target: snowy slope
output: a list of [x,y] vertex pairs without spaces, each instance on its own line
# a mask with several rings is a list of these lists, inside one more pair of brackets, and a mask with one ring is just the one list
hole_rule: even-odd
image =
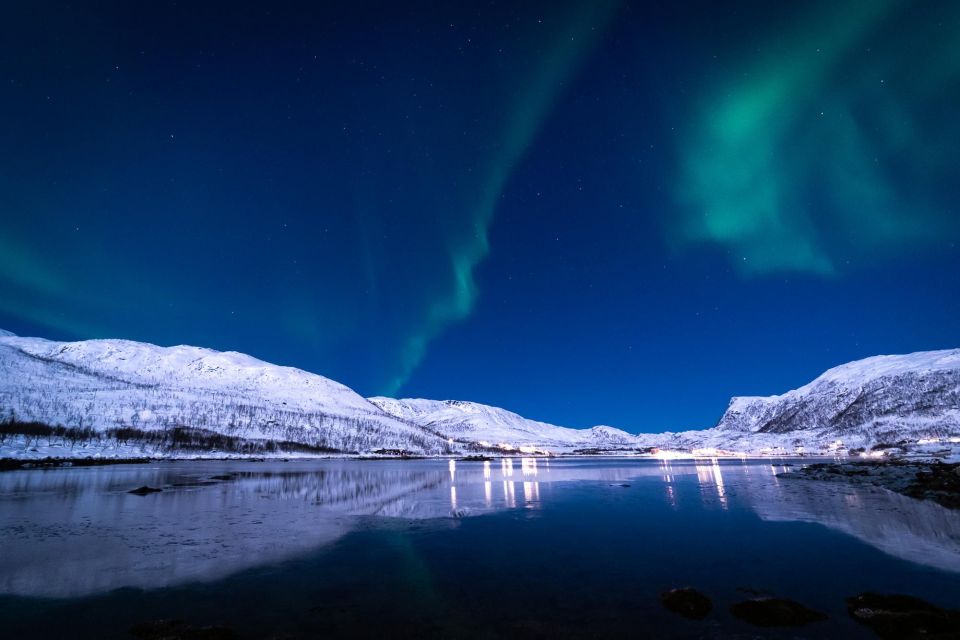
[[609,426],[599,426],[588,429],[573,429],[527,419],[515,413],[499,408],[472,402],[452,400],[442,401],[422,399],[396,399],[380,397],[374,397],[369,400],[387,413],[401,419],[412,422],[460,442],[485,443],[489,445],[505,444],[514,448],[529,447],[548,450],[597,447],[637,446],[637,438],[626,432]]
[[[243,354],[185,346],[165,347],[123,340],[94,340],[68,343],[21,337],[0,330],[0,422],[14,419],[104,431],[128,426],[149,433],[167,433],[175,427],[187,427],[255,442],[287,442],[346,451],[366,452],[382,448],[424,453],[453,453],[479,446],[562,452],[578,449],[623,450],[652,447],[681,451],[712,449],[749,453],[828,452],[841,440],[845,448],[960,438],[960,349],[868,358],[831,369],[810,383],[777,397],[735,397],[715,428],[677,433],[633,435],[609,426],[573,429],[531,420],[504,409],[471,402],[416,399],[364,398],[347,387],[329,379],[297,369],[269,364]],[[141,451],[131,442],[106,443],[47,443],[47,447],[90,452],[100,447],[114,452]],[[28,454],[29,437],[10,436],[0,449],[19,446],[23,455],[42,456],[40,449]]]
[[919,437],[942,437],[953,435],[960,427],[960,350],[944,350],[891,356],[878,356],[845,364],[829,370],[808,384],[779,396],[734,398],[717,425],[718,429],[759,433],[782,434],[802,429],[828,432],[836,436],[867,435],[880,438]]
[[347,387],[326,378],[297,369],[273,365],[240,353],[216,351],[188,346],[163,347],[124,340],[95,340],[67,343],[5,335],[0,337],[0,418],[103,430],[127,426],[149,431],[185,426],[242,438],[287,441],[348,451],[364,451],[383,447],[435,453],[448,450],[445,439],[389,415]]
[[714,429],[675,434],[665,441],[676,447],[713,447],[744,451],[754,451],[779,447],[791,452],[800,447],[810,450],[822,450],[839,441],[849,448],[937,439],[943,441],[960,437],[960,349],[872,357],[838,366],[827,371],[810,383],[781,395],[766,397],[734,397]]

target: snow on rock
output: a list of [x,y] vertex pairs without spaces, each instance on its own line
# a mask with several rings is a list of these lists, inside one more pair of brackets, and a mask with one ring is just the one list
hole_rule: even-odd
[[0,337],[15,337],[15,334],[11,332],[1,329],[0,330]]
[[[825,453],[884,444],[939,448],[943,442],[960,445],[960,349],[867,358],[832,368],[807,385],[775,397],[734,397],[717,425],[709,430],[634,435],[607,425],[578,430],[531,420],[504,409],[472,402],[417,399],[364,398],[347,387],[329,379],[294,368],[273,365],[244,354],[186,346],[164,347],[124,340],[61,342],[19,337],[0,330],[0,421],[32,421],[102,432],[126,426],[145,432],[166,432],[176,427],[187,427],[250,441],[295,443],[347,452],[386,449],[430,454],[459,452],[479,447],[523,452],[632,451],[648,447],[703,455]],[[35,438],[30,453],[18,449],[30,447],[30,438],[0,438],[0,456],[41,455]],[[128,445],[111,445],[118,456]]]
[[188,427],[245,439],[283,441],[347,451],[366,451],[384,447],[436,454],[450,449],[445,439],[389,415],[347,387],[329,379],[294,368],[273,365],[243,354],[186,346],[164,347],[124,340],[93,340],[78,342],[60,342],[3,335],[0,339],[0,420],[32,421],[103,431],[123,426],[148,431]]
[[586,430],[590,433],[590,438],[598,444],[609,445],[620,445],[635,446],[639,443],[638,436],[628,433],[620,429],[614,427],[603,425],[599,425]]
[[387,413],[400,419],[407,420],[459,442],[475,443],[493,447],[529,448],[548,451],[577,448],[622,446],[635,448],[638,444],[637,437],[613,427],[599,426],[588,429],[574,429],[528,419],[507,410],[477,403],[457,400],[397,399],[380,397],[368,399]]
[[734,397],[715,428],[704,433],[704,441],[737,443],[746,440],[792,446],[796,443],[818,446],[838,441],[848,446],[870,446],[903,442],[916,443],[922,440],[946,440],[960,436],[960,349],[865,358],[832,368],[808,384],[779,396],[761,397]]

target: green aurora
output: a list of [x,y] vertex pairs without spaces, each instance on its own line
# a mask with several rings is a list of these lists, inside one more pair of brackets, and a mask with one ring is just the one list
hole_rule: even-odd
[[[735,3],[699,7],[606,1],[434,7],[383,6],[378,12],[342,3],[305,13],[291,5],[263,16],[251,5],[226,17],[180,6],[61,7],[55,15],[27,3],[13,12],[0,48],[13,65],[0,90],[7,125],[0,133],[0,328],[58,339],[113,337],[232,350],[326,374],[366,394],[472,397],[522,410],[539,383],[544,418],[554,411],[554,388],[577,385],[584,365],[566,361],[568,347],[593,368],[593,379],[628,416],[636,411],[619,385],[655,369],[648,366],[672,342],[683,345],[691,362],[724,357],[724,305],[769,297],[773,284],[799,283],[811,305],[841,288],[889,282],[916,267],[917,294],[929,295],[952,256],[960,227],[960,118],[960,4],[896,0],[817,2],[786,6]],[[892,348],[882,337],[911,334],[891,315],[850,358]],[[779,316],[768,324],[767,346],[799,333]],[[519,386],[497,368],[506,360],[537,378]],[[943,346],[941,336],[900,345],[902,349]],[[873,326],[851,312],[848,336]],[[943,304],[929,324],[946,334]],[[929,308],[929,299],[911,299],[903,308]]]
[[[952,139],[958,130],[954,110],[960,78],[958,10],[952,7],[946,20],[907,20],[903,13],[925,11],[904,2],[847,2],[798,17],[790,33],[762,43],[750,42],[742,59],[698,104],[679,153],[682,160],[675,191],[683,212],[674,228],[675,239],[689,243],[714,243],[726,248],[736,267],[746,275],[787,270],[832,275],[848,264],[938,239],[946,228],[956,228],[956,213],[943,208],[933,193],[956,177],[957,149],[944,147],[939,141]],[[933,68],[923,63],[931,56],[940,62]]]
[[505,110],[506,117],[500,125],[502,132],[494,155],[487,164],[483,179],[464,206],[470,213],[466,230],[462,237],[450,239],[449,256],[452,287],[427,306],[421,321],[404,341],[400,355],[398,372],[384,388],[384,395],[394,395],[402,388],[425,355],[430,342],[449,326],[470,316],[477,300],[478,290],[474,277],[475,269],[489,253],[488,233],[495,216],[498,201],[514,170],[535,138],[565,82],[571,78],[615,14],[617,3],[610,0],[602,0],[584,5],[566,17],[565,23],[553,32],[543,47],[544,52],[535,58],[528,74],[518,78],[515,102]]

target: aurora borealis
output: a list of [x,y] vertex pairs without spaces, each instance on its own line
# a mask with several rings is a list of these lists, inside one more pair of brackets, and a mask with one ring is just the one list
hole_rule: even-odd
[[[687,204],[683,235],[690,240],[716,242],[730,247],[742,259],[738,266],[743,272],[802,271],[830,274],[841,268],[839,261],[868,259],[874,253],[940,237],[944,231],[957,233],[957,217],[942,194],[949,193],[960,155],[943,142],[958,139],[955,118],[960,75],[956,45],[960,12],[954,8],[880,1],[848,4],[812,11],[772,42],[746,56],[741,77],[730,83],[731,72],[702,106],[683,150],[683,177],[678,184],[678,197]],[[914,28],[901,32],[901,19]]]
[[876,1],[796,4],[686,2],[657,7],[635,2],[431,3],[100,3],[88,6],[50,2],[10,3],[1,25],[0,328],[58,339],[113,337],[235,350],[328,375],[364,393],[477,400],[569,427],[608,423],[636,432],[710,426],[733,394],[773,394],[804,383],[828,366],[870,355],[959,345],[960,123],[960,11],[954,3]]

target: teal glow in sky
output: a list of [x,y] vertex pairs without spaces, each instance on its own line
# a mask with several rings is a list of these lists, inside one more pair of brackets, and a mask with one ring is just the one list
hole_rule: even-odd
[[692,2],[653,6],[634,2],[414,3],[252,4],[107,3],[91,8],[46,1],[13,6],[0,27],[0,116],[0,326],[18,333],[66,339],[112,337],[236,350],[328,375],[364,393],[467,399],[503,406],[537,419],[578,427],[604,423],[641,431],[709,426],[732,394],[779,393],[840,362],[868,355],[958,346],[958,314],[960,120],[959,10],[953,2],[815,2],[786,8],[759,2]]
[[[958,10],[944,6],[939,11],[914,9],[906,2],[843,3],[800,13],[789,27],[767,33],[733,56],[737,62],[711,85],[694,108],[691,132],[683,142],[681,176],[675,188],[685,212],[677,235],[687,241],[716,243],[727,247],[738,269],[747,274],[777,271],[802,271],[832,275],[849,264],[943,237],[942,233],[957,230],[957,215],[942,197],[944,187],[956,179],[957,154],[943,145],[944,135],[956,140],[957,127],[951,104],[955,105],[960,69],[956,50]],[[916,26],[905,33],[900,27],[904,20]]]
[[451,290],[427,306],[425,318],[405,341],[398,373],[390,382],[384,392],[387,396],[397,394],[424,356],[431,340],[452,323],[462,320],[472,313],[478,293],[473,271],[489,252],[488,228],[494,218],[500,197],[516,166],[539,131],[565,81],[569,81],[596,39],[605,31],[616,5],[610,0],[603,0],[577,7],[566,16],[560,13],[560,25],[550,30],[527,73],[512,89],[515,94],[502,115],[502,132],[484,171],[482,181],[463,207],[470,213],[463,239],[456,239],[450,249],[450,265],[453,281]]

